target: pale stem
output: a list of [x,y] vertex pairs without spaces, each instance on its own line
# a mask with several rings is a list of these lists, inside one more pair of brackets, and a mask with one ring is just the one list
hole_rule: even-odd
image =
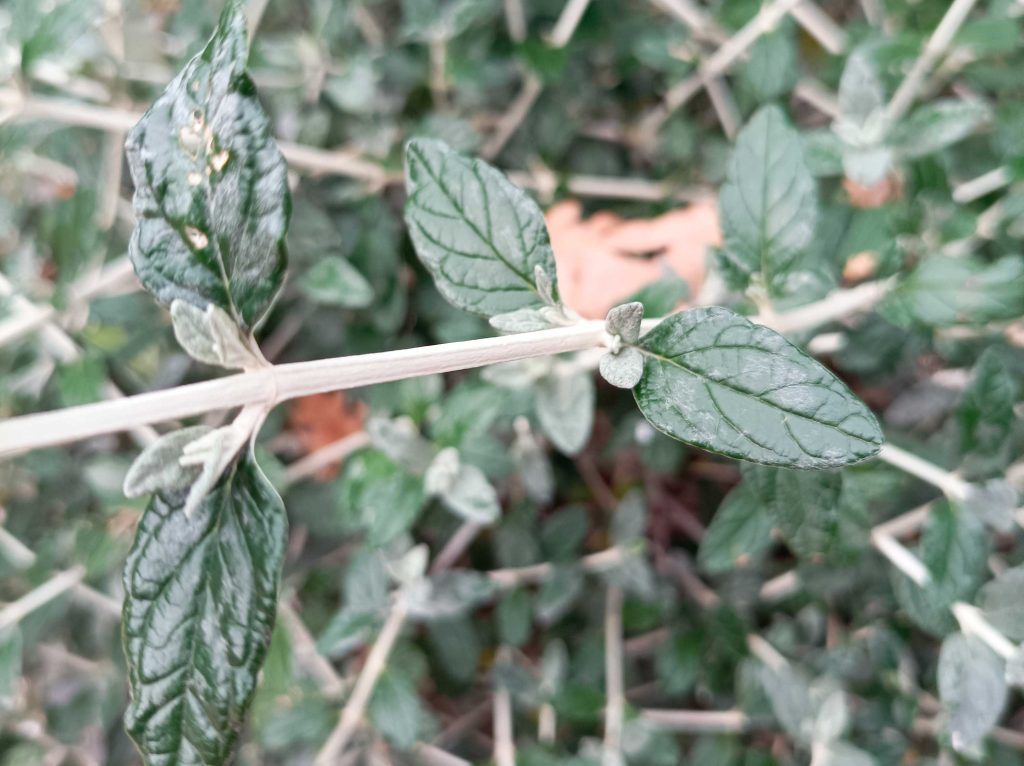
[[690,28],[696,36],[705,38],[716,43],[722,43],[727,39],[727,35],[717,24],[712,17],[707,14],[704,9],[692,0],[653,0],[654,5],[662,8],[669,13],[675,16]]
[[114,401],[98,403],[9,419],[0,423],[0,456],[8,456],[32,449],[129,429],[141,425],[189,417],[211,411],[259,403],[273,404],[316,393],[353,388],[436,373],[479,367],[504,362],[594,348],[604,341],[604,322],[595,320],[564,328],[409,349],[280,365]]
[[[499,588],[512,588],[541,581],[548,577],[554,571],[555,566],[548,562],[524,567],[492,570],[487,573],[490,578]],[[577,563],[585,571],[593,573],[606,571],[620,564],[624,556],[623,551],[617,547],[612,547],[596,553],[585,556]]]
[[[37,561],[37,555],[23,543],[15,537],[5,527],[0,527],[0,545],[11,564],[20,569],[27,569]],[[107,616],[119,619],[121,615],[121,604],[114,599],[82,583],[73,586],[73,595],[81,602],[86,603],[93,608]]]
[[440,35],[431,38],[429,42],[430,74],[430,89],[435,107],[440,108],[446,107],[448,90],[447,77],[447,60],[448,40]]
[[391,651],[400,634],[406,619],[406,610],[400,598],[392,606],[382,629],[374,643],[336,726],[314,760],[314,766],[334,766],[339,756],[343,753],[355,731],[359,726],[378,679],[384,670]]
[[725,134],[730,140],[734,140],[739,130],[741,118],[735,101],[724,79],[716,76],[703,76],[702,83],[708,95],[717,118]]
[[574,33],[577,26],[589,4],[590,0],[568,0],[554,27],[548,36],[548,42],[552,47],[559,48],[564,47],[569,41]]
[[954,202],[964,204],[1003,188],[1012,182],[1012,176],[1010,170],[1006,167],[998,167],[975,178],[954,187],[952,194]]
[[[564,179],[566,188],[572,195],[613,199],[625,199],[645,201],[657,201],[672,199],[689,202],[703,201],[711,198],[712,190],[703,188],[687,189],[678,188],[669,183],[636,178],[621,178],[578,174],[569,176]],[[533,172],[511,170],[504,172],[512,182],[522,188],[542,192],[545,188],[544,184]],[[557,179],[553,179],[553,183],[557,184]]]
[[763,584],[759,592],[760,599],[770,602],[782,600],[793,593],[797,591],[800,586],[799,576],[795,570],[790,570],[767,581]]
[[526,117],[539,96],[543,89],[543,84],[539,77],[531,72],[526,72],[522,88],[498,122],[492,134],[480,149],[480,155],[485,159],[491,160],[498,155]]
[[966,499],[970,491],[970,485],[953,473],[939,467],[930,462],[888,443],[882,446],[878,454],[879,459],[934,486],[942,491],[949,499],[962,502]]
[[526,18],[522,0],[504,0],[503,3],[505,19],[510,38],[516,43],[520,43],[526,40],[527,30]]
[[802,77],[796,84],[793,91],[793,95],[809,104],[827,116],[834,119],[839,116],[840,112],[837,96],[828,90],[818,81],[810,77]]
[[952,605],[951,609],[964,634],[973,635],[980,639],[1005,660],[1010,660],[1016,653],[1016,646],[986,620],[980,609],[963,602],[957,602]]
[[0,609],[0,632],[16,624],[29,614],[63,595],[68,591],[81,584],[87,572],[83,566],[77,566],[68,570],[58,573],[49,580],[15,601]]
[[557,728],[557,718],[554,706],[550,703],[543,703],[540,707],[538,713],[538,727],[537,738],[540,743],[549,745],[555,743]]
[[335,670],[333,666],[317,649],[315,640],[311,635],[299,616],[287,601],[282,599],[278,606],[278,613],[292,639],[293,653],[300,666],[305,667],[310,676],[316,681],[322,693],[329,699],[339,697],[343,694],[348,685],[345,681]]
[[[606,342],[603,320],[591,320],[568,327],[408,349],[273,366],[170,389],[146,393],[123,399],[10,418],[0,423],[0,457],[147,425],[257,403],[272,405],[297,397],[426,375],[480,367],[498,363],[597,348]],[[805,330],[873,307],[892,287],[888,280],[834,292],[822,300],[786,313],[752,318],[784,334]],[[654,326],[658,320],[644,320],[645,330]]]
[[897,540],[889,534],[872,531],[871,536],[872,545],[881,553],[895,566],[919,586],[924,587],[930,582],[931,576],[927,568],[919,559]]
[[285,484],[289,485],[315,474],[327,467],[342,461],[354,452],[370,444],[369,436],[363,430],[349,435],[316,450],[287,466],[284,472]]
[[605,723],[602,762],[602,766],[616,766],[621,763],[623,719],[625,706],[623,663],[623,630],[622,621],[623,593],[620,587],[612,585],[607,588],[604,624],[605,632],[605,660],[606,692]]
[[717,733],[741,733],[749,727],[749,719],[741,710],[717,711],[642,709],[640,716],[660,729],[676,733],[690,734]]
[[514,740],[511,693],[506,687],[499,685],[494,691],[493,714],[493,730],[494,744],[493,755],[496,766],[516,766],[516,751]]
[[[70,293],[70,302],[72,306],[87,302],[99,296],[116,292],[135,279],[130,262],[125,258],[120,258],[107,264],[97,272],[89,275],[76,282]],[[26,299],[18,301],[19,309],[16,315],[0,322],[0,347],[7,345],[58,318],[58,311],[51,305],[39,306]],[[15,290],[5,278],[2,294],[12,295]]]
[[789,665],[788,660],[781,654],[765,639],[755,634],[747,634],[747,641],[748,650],[763,663],[769,667],[777,671],[784,669]]
[[898,88],[886,108],[886,116],[891,125],[903,117],[917,96],[925,77],[931,70],[939,58],[946,50],[978,0],[954,0],[925,46],[924,50]]
[[450,568],[461,556],[477,536],[482,528],[479,524],[466,521],[459,527],[435,558],[430,568],[430,574],[438,574]]
[[423,766],[473,766],[470,762],[443,750],[429,743],[419,743],[413,748]]
[[794,7],[790,13],[794,20],[826,50],[833,55],[840,55],[846,49],[847,41],[847,36],[844,30],[840,27],[820,8],[812,2],[805,0]]

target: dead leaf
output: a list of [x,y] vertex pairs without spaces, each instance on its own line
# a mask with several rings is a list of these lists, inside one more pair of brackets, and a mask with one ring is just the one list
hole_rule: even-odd
[[[289,409],[288,424],[304,454],[308,454],[339,440],[349,435],[363,430],[367,409],[365,403],[359,401],[349,404],[342,390],[298,398],[293,401]],[[333,465],[321,470],[316,477],[322,479],[328,479],[336,475],[339,465]]]
[[608,310],[647,285],[672,273],[687,281],[692,296],[699,291],[705,276],[707,247],[720,244],[721,239],[716,206],[713,200],[701,201],[654,218],[625,220],[610,212],[599,212],[582,220],[582,204],[575,200],[566,200],[551,207],[545,214],[556,262],[561,296],[565,303],[586,318],[604,318]]
[[863,185],[844,177],[842,184],[849,197],[850,204],[854,207],[865,209],[870,209],[880,207],[890,201],[900,198],[902,194],[902,184],[896,176],[889,176],[876,184],[869,186]]

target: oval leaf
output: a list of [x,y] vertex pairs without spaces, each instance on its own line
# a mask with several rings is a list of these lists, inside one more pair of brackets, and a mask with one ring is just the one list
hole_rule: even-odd
[[128,134],[126,152],[135,188],[133,205],[139,219],[128,252],[142,285],[166,305],[179,298],[204,309],[211,302],[228,312],[245,332],[252,329],[265,313],[280,289],[286,264],[285,237],[290,211],[285,162],[272,138],[270,122],[261,107],[246,69],[247,47],[245,20],[236,0],[227,4],[213,38],[202,52],[190,61]]
[[739,459],[784,467],[820,469],[844,465],[875,455],[882,442],[881,431],[872,413],[829,371],[773,331],[722,308],[710,307],[674,314],[641,339],[640,348],[646,354],[644,374],[633,393],[643,414],[657,429],[684,442]]
[[287,520],[282,501],[250,455],[244,457],[189,518],[182,512],[183,494],[155,495],[142,518],[124,575],[123,641],[128,662],[131,699],[125,718],[128,731],[151,766],[190,764],[217,766],[228,762],[257,683],[257,676],[268,648],[274,622],[281,566],[286,542]]
[[482,161],[461,156],[437,140],[414,139],[406,145],[407,190],[406,219],[417,254],[430,271],[441,294],[455,306],[490,317],[520,309],[548,305],[537,284],[536,267],[552,281],[555,277],[555,264],[543,215],[536,203],[498,171]]

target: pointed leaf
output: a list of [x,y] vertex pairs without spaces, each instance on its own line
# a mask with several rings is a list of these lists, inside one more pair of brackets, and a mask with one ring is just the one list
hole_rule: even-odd
[[287,526],[283,504],[250,455],[246,455],[202,503],[190,519],[181,511],[182,495],[155,495],[143,517],[123,576],[126,595],[123,617],[123,640],[129,667],[131,701],[126,716],[127,729],[151,766],[220,766],[229,760],[254,691],[273,628]]
[[722,256],[733,271],[747,279],[754,274],[761,274],[766,284],[774,291],[812,240],[817,217],[817,197],[815,183],[805,160],[801,137],[788,123],[782,111],[777,106],[766,106],[758,111],[738,135],[726,182],[721,191],[719,205],[724,241]]
[[938,683],[940,698],[949,716],[949,725],[954,749],[961,751],[970,749],[996,725],[1006,701],[1007,688],[1004,676],[1004,661],[979,639],[955,632],[944,640],[940,653],[938,669]]
[[487,316],[547,305],[535,278],[536,266],[552,281],[555,276],[555,265],[542,212],[534,201],[496,170],[482,161],[461,156],[438,140],[414,139],[406,145],[407,190],[406,219],[416,252],[431,273],[442,295],[455,306]]
[[143,285],[166,305],[179,298],[203,309],[211,302],[228,312],[246,333],[261,320],[281,287],[286,261],[284,241],[290,210],[285,163],[273,140],[270,122],[259,103],[251,80],[245,70],[247,51],[245,19],[237,0],[229,1],[212,39],[204,50],[189,62],[129,133],[125,149],[135,186],[134,207],[139,219],[129,246],[130,258]]
[[559,451],[567,455],[575,455],[584,447],[591,433],[594,415],[595,389],[591,375],[585,372],[556,369],[537,383],[535,394],[535,404],[537,416],[544,433]]
[[776,333],[720,307],[694,309],[671,316],[641,339],[640,347],[646,354],[644,376],[633,392],[642,413],[655,427],[674,438],[736,458],[791,468],[830,468],[854,462],[876,454],[883,440],[875,416],[833,374]]

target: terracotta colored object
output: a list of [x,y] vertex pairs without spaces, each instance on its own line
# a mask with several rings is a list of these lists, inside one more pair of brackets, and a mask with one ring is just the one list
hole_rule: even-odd
[[[292,402],[289,409],[288,424],[304,454],[308,454],[349,435],[362,430],[367,412],[366,405],[362,402],[348,403],[342,390],[298,398]],[[325,479],[333,477],[338,472],[338,464],[326,468],[317,474],[318,478]]]
[[900,198],[902,194],[902,186],[898,178],[894,176],[889,176],[876,184],[867,187],[845,177],[842,182],[843,188],[847,193],[851,206],[864,209],[877,208],[892,200]]
[[574,199],[557,203],[547,211],[546,218],[557,265],[560,292],[564,302],[587,318],[603,318],[609,309],[645,286],[665,276],[669,269],[687,282],[692,296],[701,288],[706,270],[706,251],[709,246],[720,245],[721,238],[716,205],[713,200],[702,201],[651,219],[625,220],[612,213],[600,212],[582,220],[582,204]]

